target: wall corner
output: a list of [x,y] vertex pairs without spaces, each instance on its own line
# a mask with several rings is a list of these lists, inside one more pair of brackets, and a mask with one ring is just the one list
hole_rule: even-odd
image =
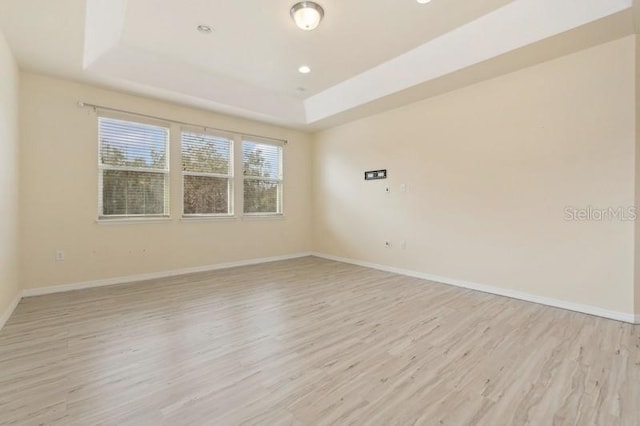
[[[640,205],[640,35],[636,34],[635,39],[635,164],[634,168],[635,172],[635,192],[634,197],[636,210]],[[634,310],[637,324],[640,319],[640,226],[640,222],[637,218],[634,227]],[[635,15],[638,18],[640,7],[640,0],[634,1]],[[637,32],[640,21],[636,20],[636,30]]]

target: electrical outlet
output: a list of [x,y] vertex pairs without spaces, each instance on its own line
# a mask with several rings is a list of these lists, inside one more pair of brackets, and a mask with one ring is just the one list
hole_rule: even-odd
[[387,240],[386,242],[385,240],[385,248],[389,249],[392,248],[392,242]]
[[55,260],[58,261],[64,261],[65,259],[65,252],[62,250],[57,250],[55,254]]

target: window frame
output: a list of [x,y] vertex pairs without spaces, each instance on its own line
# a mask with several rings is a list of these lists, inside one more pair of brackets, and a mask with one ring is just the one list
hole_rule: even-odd
[[[144,118],[129,114],[122,113],[98,111],[97,118],[97,154],[98,176],[98,195],[97,222],[129,222],[162,221],[171,220],[171,124],[164,121]],[[106,165],[102,163],[102,146],[101,127],[100,120],[106,119],[158,127],[165,129],[166,133],[165,142],[165,159],[166,169],[147,168]],[[142,214],[104,215],[104,174],[105,170],[124,171],[159,174],[163,174],[165,187],[164,210],[165,212],[161,214]]]
[[[181,218],[185,220],[230,219],[235,218],[235,184],[235,172],[236,168],[235,159],[236,155],[235,151],[236,141],[233,135],[217,131],[212,131],[207,128],[201,128],[186,126],[182,126],[180,130],[180,139],[179,143],[180,147],[181,193]],[[230,154],[229,169],[230,174],[226,175],[216,173],[196,172],[188,172],[183,169],[183,132],[222,138],[228,140],[230,144],[229,151]],[[228,201],[228,213],[218,213],[186,214],[184,210],[185,184],[185,176],[200,176],[227,179]]]
[[[284,217],[284,212],[285,206],[284,199],[284,191],[285,173],[284,169],[285,161],[285,149],[286,142],[273,140],[250,135],[240,135],[240,161],[242,169],[241,177],[242,181],[241,191],[242,195],[242,215],[244,219],[276,218],[280,218]],[[244,143],[251,143],[263,145],[268,145],[277,147],[279,152],[279,178],[270,178],[251,176],[245,175],[244,162]],[[244,196],[244,186],[246,180],[264,181],[277,182],[278,188],[277,212],[245,212],[246,200]]]

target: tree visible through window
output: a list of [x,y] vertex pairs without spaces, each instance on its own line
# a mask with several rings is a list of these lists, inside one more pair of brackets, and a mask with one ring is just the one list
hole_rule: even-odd
[[194,215],[229,215],[233,213],[232,207],[233,181],[233,144],[230,138],[197,132],[183,131],[182,136],[183,199],[183,212],[185,216]]
[[242,146],[244,174],[244,214],[282,214],[282,183],[283,179],[282,166],[282,146],[244,140]]
[[[181,130],[181,167],[183,216],[234,216],[234,202],[242,203],[244,215],[281,215],[283,211],[283,144],[258,137],[244,137],[234,134],[188,126]],[[98,117],[99,209],[98,215],[100,219],[139,217],[169,217],[170,204],[169,197],[170,179],[169,142],[170,126],[159,119],[144,118],[129,120],[127,115],[107,113]],[[235,177],[234,168],[242,168],[242,175]],[[234,141],[241,140],[241,145],[234,148]]]
[[169,129],[165,127],[108,118],[100,116],[99,121],[99,209],[101,218],[137,216],[167,216],[169,208],[168,183],[169,174],[168,151]]

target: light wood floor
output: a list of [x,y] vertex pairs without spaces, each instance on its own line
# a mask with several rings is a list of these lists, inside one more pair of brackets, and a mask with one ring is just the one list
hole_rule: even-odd
[[310,257],[301,259],[133,284],[24,299],[0,335],[0,423],[84,425],[94,424],[169,425],[198,424],[315,424],[552,425],[640,425],[640,327],[345,264]]

